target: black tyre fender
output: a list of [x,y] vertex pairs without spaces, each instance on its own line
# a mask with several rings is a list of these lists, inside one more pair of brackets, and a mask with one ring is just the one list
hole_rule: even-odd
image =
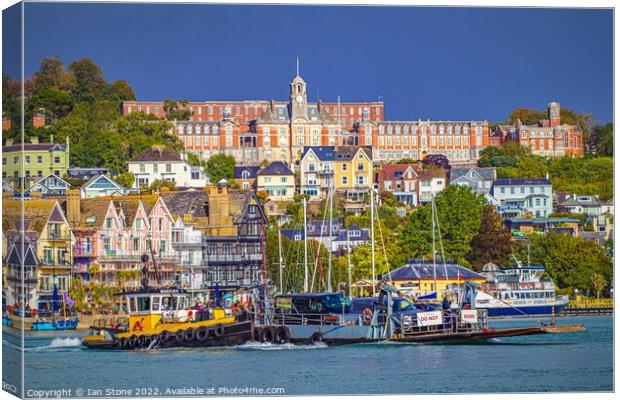
[[208,338],[208,329],[204,326],[200,326],[202,327],[197,328],[195,332],[195,337],[197,341],[203,342],[207,340]]
[[175,340],[177,344],[183,343],[184,337],[184,333],[182,329],[180,329],[176,331],[175,336]]
[[169,341],[171,337],[171,334],[166,329],[159,334],[160,343],[165,343]]
[[183,338],[185,342],[190,342],[194,340],[196,332],[195,329],[191,327],[184,331]]
[[323,336],[321,332],[317,331],[313,333],[310,338],[310,342],[313,344],[318,343],[322,343],[323,341]]
[[224,334],[224,329],[222,325],[219,325],[212,331],[215,338],[221,338]]
[[275,343],[275,328],[271,326],[267,326],[263,328],[262,336],[262,340],[261,341],[265,343]]
[[128,347],[131,348],[136,348],[138,345],[138,338],[135,334],[131,336],[128,341]]
[[259,327],[254,327],[253,337],[253,341],[257,342],[261,342],[262,340],[262,338],[263,328]]
[[280,344],[286,344],[290,342],[291,336],[289,328],[285,326],[280,326],[276,328],[275,333],[275,343]]

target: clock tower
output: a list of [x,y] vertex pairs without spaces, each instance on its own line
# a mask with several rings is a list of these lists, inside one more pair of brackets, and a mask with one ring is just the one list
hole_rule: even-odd
[[307,103],[307,91],[306,82],[297,74],[293,79],[290,84],[290,98],[291,120],[293,122],[299,118],[303,118],[307,121],[308,120]]

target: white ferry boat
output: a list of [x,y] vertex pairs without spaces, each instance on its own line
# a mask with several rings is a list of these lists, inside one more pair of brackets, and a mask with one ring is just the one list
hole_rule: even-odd
[[553,282],[542,277],[545,270],[543,266],[524,266],[515,258],[516,266],[502,270],[492,263],[484,265],[481,272],[487,279],[486,283],[480,286],[476,296],[476,309],[487,309],[488,317],[549,315],[560,312],[568,305],[568,296],[556,296],[556,288]]

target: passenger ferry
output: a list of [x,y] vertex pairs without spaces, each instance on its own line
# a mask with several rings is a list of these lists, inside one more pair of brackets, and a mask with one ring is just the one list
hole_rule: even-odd
[[480,286],[477,292],[475,305],[477,309],[486,309],[489,317],[502,317],[509,316],[513,317],[556,314],[562,311],[568,304],[568,296],[556,296],[555,285],[552,281],[542,277],[545,270],[543,266],[524,266],[515,258],[516,266],[502,270],[492,263],[484,265],[481,272],[487,279],[486,283]]

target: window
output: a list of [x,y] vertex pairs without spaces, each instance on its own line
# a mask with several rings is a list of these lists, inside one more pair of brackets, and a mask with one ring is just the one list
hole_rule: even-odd
[[62,161],[60,161],[60,157],[59,156],[55,156],[54,159],[54,163],[58,164]]
[[280,180],[281,178],[281,183],[286,184],[287,182],[287,177],[281,177]]
[[346,163],[342,163],[341,165],[341,169],[342,171],[346,171],[347,169],[347,165]]
[[172,165],[170,164],[166,164],[166,172],[168,173],[172,172]]
[[14,164],[18,164],[19,159],[20,158],[16,156],[16,157],[13,158],[13,162]]
[[106,228],[108,229],[112,229],[113,227],[113,219],[111,218],[106,218]]
[[25,164],[30,164],[30,161],[31,159],[29,155],[26,155],[25,158]]
[[7,164],[7,162],[6,158],[3,157],[2,160],[2,164],[5,165]]
[[342,184],[345,185],[349,182],[347,182],[347,177],[345,176],[343,176],[342,179]]
[[153,172],[158,172],[158,164],[153,164]]
[[145,171],[145,166],[144,164],[140,164],[139,167],[139,171],[142,173],[146,172]]

